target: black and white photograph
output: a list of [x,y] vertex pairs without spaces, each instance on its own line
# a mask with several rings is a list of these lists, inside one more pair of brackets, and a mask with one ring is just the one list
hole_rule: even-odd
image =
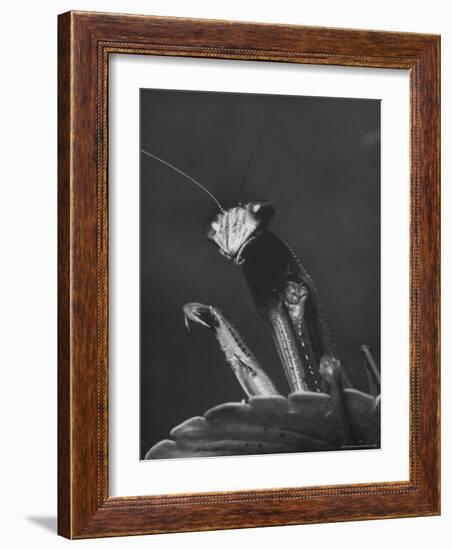
[[277,95],[153,89],[140,89],[140,460],[376,449],[380,447],[380,306],[381,268],[380,103],[379,99]]

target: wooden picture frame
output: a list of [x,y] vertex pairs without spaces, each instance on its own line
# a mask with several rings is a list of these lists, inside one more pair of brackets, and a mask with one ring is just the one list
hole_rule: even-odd
[[[70,12],[59,16],[58,191],[59,224],[58,265],[59,314],[58,319],[58,408],[58,533],[69,538],[80,538],[387,518],[436,515],[440,513],[440,344],[439,340],[440,208],[440,38],[434,35],[260,24],[83,12]],[[108,93],[109,55],[115,53],[198,57],[380,68],[409,69],[411,121],[410,179],[410,441],[408,481],[280,489],[134,497],[110,497],[108,487]]]

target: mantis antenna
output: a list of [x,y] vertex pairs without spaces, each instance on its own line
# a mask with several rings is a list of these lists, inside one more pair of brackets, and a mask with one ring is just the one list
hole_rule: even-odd
[[180,169],[166,161],[155,155],[145,150],[141,149],[142,153],[154,159],[172,169],[183,176],[202,189],[216,204],[223,213],[224,209],[220,203],[212,193],[207,189],[199,182],[189,175]]
[[250,154],[240,183],[239,192],[239,200],[241,197],[242,193],[247,176],[250,168],[255,157],[255,155],[263,138],[266,133],[268,128],[274,117],[282,101],[282,97],[276,105],[274,109],[268,118],[263,128],[258,137],[253,149]]

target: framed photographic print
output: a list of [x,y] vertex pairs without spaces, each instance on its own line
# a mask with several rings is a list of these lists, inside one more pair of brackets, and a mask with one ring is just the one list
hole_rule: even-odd
[[[379,446],[379,389],[380,311],[380,100],[261,94],[140,89],[141,108],[140,258],[141,459],[333,450]],[[337,421],[316,424],[326,414],[323,408],[328,399],[320,370],[334,368],[331,357],[339,362],[339,353],[331,332],[323,300],[329,305],[345,355],[338,370],[349,388],[365,387],[367,393],[347,392],[358,408],[359,434],[355,440],[352,427],[342,423],[342,405],[337,403]],[[180,159],[192,174],[201,161],[210,184],[209,189],[154,154],[156,150],[167,159]],[[164,439],[173,426],[191,417],[196,417],[174,430],[175,440]],[[200,420],[198,411],[220,404]],[[359,348],[362,341],[371,344],[372,352],[365,346],[363,359]],[[304,266],[319,264],[316,276]],[[330,294],[321,301],[317,285]],[[295,251],[305,249],[309,251],[301,261]],[[204,328],[186,333],[192,322]],[[347,374],[342,363],[357,367]],[[287,416],[280,417],[280,407],[287,408]],[[211,240],[218,249],[220,256],[208,245]],[[157,270],[155,258],[163,258]],[[294,392],[291,402],[285,397]]]
[[69,12],[59,17],[59,534],[77,538],[439,514],[439,36],[80,12]]

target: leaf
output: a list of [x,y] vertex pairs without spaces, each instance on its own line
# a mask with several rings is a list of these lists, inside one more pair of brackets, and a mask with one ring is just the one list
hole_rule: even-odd
[[[189,457],[216,456],[337,450],[345,448],[341,445],[338,418],[333,408],[329,394],[298,392],[287,396],[253,397],[247,402],[238,403],[234,402],[221,404],[208,410],[204,415],[191,418],[171,430],[170,435],[171,439],[166,439],[153,446],[146,455],[146,459]],[[356,448],[379,446],[380,418],[380,399],[358,391],[348,389],[343,391],[346,411],[356,443]]]

